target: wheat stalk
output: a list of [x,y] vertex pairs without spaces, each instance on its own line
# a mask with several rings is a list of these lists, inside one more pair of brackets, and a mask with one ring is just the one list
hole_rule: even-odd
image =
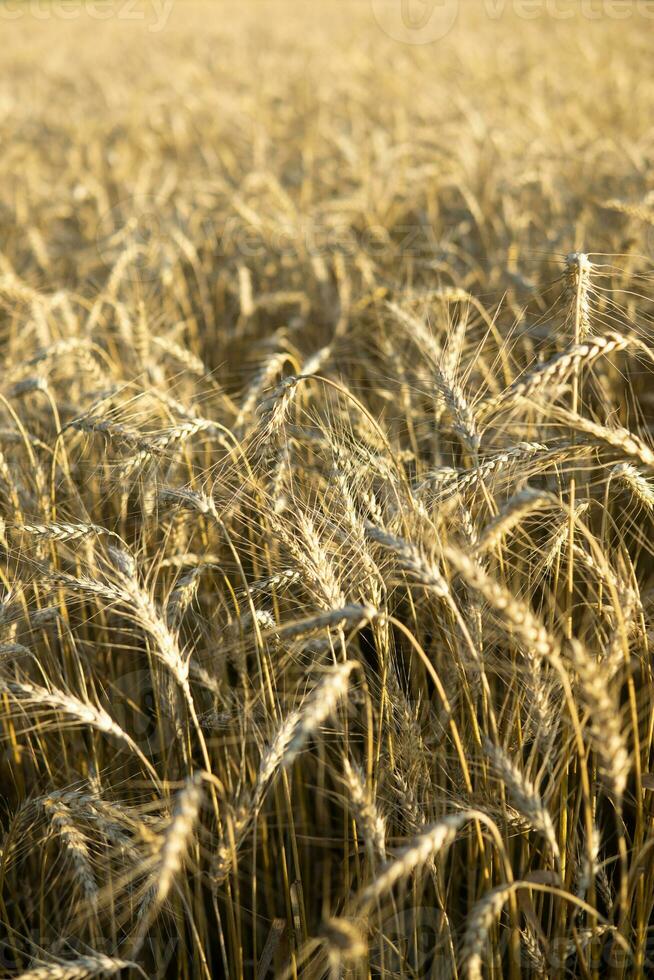
[[33,967],[17,976],[17,980],[86,980],[84,978],[113,976],[120,971],[128,968],[132,965],[130,962],[110,957],[102,954],[97,953],[78,957],[77,959]]

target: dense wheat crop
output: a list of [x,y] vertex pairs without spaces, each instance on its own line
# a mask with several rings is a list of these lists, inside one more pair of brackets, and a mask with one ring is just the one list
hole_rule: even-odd
[[650,968],[654,914],[654,560],[654,233],[654,79],[649,69],[654,22],[644,4],[558,6],[460,2],[456,23],[431,43],[405,44],[381,2],[285,3],[39,4],[1,5],[0,113],[0,976],[42,978],[453,978],[645,976]]

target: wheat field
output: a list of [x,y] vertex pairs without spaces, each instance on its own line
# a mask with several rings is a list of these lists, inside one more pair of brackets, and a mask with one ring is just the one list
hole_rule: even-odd
[[654,9],[637,1],[418,4],[398,36],[398,5],[380,0],[202,2],[7,0],[0,9],[0,726],[0,976],[27,980],[251,978],[629,978],[654,971],[654,561],[654,78],[651,66]]

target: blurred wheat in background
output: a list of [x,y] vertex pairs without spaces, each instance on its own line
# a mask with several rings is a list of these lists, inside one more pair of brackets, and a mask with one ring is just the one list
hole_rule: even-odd
[[646,976],[653,967],[654,511],[654,173],[652,19],[645,4],[522,5],[447,1],[432,37],[382,2],[110,3],[44,3],[0,4],[0,332],[0,977],[45,978],[477,978]]

